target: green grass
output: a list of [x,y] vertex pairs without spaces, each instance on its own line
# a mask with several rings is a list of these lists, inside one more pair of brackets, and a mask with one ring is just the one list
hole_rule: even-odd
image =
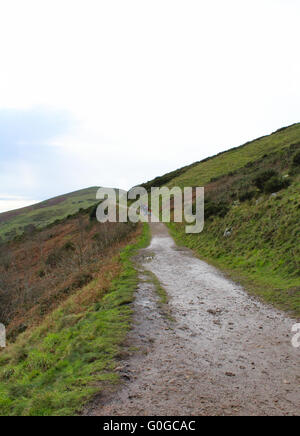
[[161,315],[165,317],[165,319],[169,321],[169,328],[171,328],[171,323],[172,323],[176,322],[172,315],[170,308],[168,305],[169,301],[169,297],[166,291],[157,277],[152,271],[145,269],[144,272],[149,278],[146,282],[153,284],[157,295],[159,299],[158,302],[158,306],[160,310]]
[[158,279],[154,273],[148,270],[145,270],[145,272],[149,277],[149,281],[154,284],[156,292],[159,298],[159,303],[160,305],[164,305],[168,303],[169,300],[168,295],[166,291],[163,287]]
[[116,261],[121,263],[121,272],[112,282],[107,292],[100,294],[98,302],[84,306],[79,297],[90,292],[98,286],[95,280],[69,299],[38,327],[19,336],[16,343],[9,346],[0,356],[0,415],[22,415],[37,416],[78,414],[86,402],[107,385],[119,384],[119,377],[114,370],[117,365],[116,360],[131,324],[132,310],[130,306],[138,282],[137,273],[131,259],[136,250],[148,245],[150,238],[149,227],[145,223],[142,235],[136,244],[127,246]]
[[[205,197],[209,201],[206,206],[213,204],[217,207],[210,217],[206,218],[203,232],[199,234],[185,234],[184,225],[171,223],[169,227],[173,236],[178,243],[193,249],[198,256],[225,271],[230,277],[244,285],[247,290],[279,308],[286,310],[296,316],[300,315],[300,170],[293,165],[293,159],[300,146],[300,123],[219,155],[192,167],[182,174],[169,182],[167,186],[205,186]],[[289,174],[290,187],[278,191],[276,198],[259,191],[254,182],[256,175],[273,168],[282,176]],[[254,195],[248,199],[239,201],[240,195],[249,192]],[[225,228],[232,228],[231,237],[224,237]],[[226,206],[224,214],[218,212],[223,212],[222,204]]]
[[57,199],[51,199],[35,205],[32,207],[24,208],[16,212],[19,215],[13,216],[8,216],[5,220],[6,213],[0,214],[0,236],[4,239],[10,238],[16,234],[22,234],[25,226],[32,224],[38,228],[42,228],[56,221],[76,213],[81,208],[86,209],[97,203],[96,196],[97,187],[92,187],[61,196],[56,198],[64,200],[55,204]]
[[[171,233],[178,243],[182,244],[194,250],[200,258],[207,260],[228,273],[230,277],[242,283],[252,293],[282,309],[289,311],[296,316],[300,316],[300,209],[299,204],[300,178],[299,176],[288,189],[280,192],[276,198],[272,198],[268,195],[261,195],[258,205],[254,199],[232,207],[224,218],[214,217],[206,220],[203,232],[199,234],[185,234],[183,225],[172,223],[170,227]],[[224,238],[224,230],[230,227],[233,229],[230,237]]]
[[192,165],[192,167],[179,176],[172,179],[168,184],[169,187],[178,186],[182,187],[187,186],[204,186],[212,179],[231,172],[243,167],[248,163],[255,161],[261,158],[265,155],[277,151],[282,150],[294,143],[299,142],[300,138],[300,122],[283,130],[248,143],[240,147],[235,148],[220,154],[205,161],[201,162],[197,165]]

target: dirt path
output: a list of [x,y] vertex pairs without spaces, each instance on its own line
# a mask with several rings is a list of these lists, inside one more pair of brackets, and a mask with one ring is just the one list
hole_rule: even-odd
[[170,320],[159,305],[154,284],[149,282],[149,277],[141,271],[139,288],[136,295],[134,325],[129,338],[129,344],[140,350],[131,354],[121,365],[120,370],[125,382],[118,392],[96,400],[87,413],[91,415],[249,415],[300,415],[300,350],[291,346],[291,327],[296,322],[283,314],[262,304],[250,297],[237,285],[227,279],[212,267],[194,257],[190,251],[176,247],[163,224],[153,224],[152,229],[153,237],[151,246],[142,252],[143,267],[156,275],[170,297],[169,306],[175,321]]

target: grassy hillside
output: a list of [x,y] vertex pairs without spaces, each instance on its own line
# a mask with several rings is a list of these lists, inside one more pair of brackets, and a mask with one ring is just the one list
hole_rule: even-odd
[[99,223],[90,217],[91,207],[44,229],[0,245],[0,319],[7,327],[8,347],[0,353],[0,415],[73,415],[79,413],[84,404],[95,394],[120,382],[118,374],[115,370],[131,320],[131,304],[137,281],[137,273],[130,259],[136,249],[147,244],[149,240],[148,228],[127,223]]
[[57,220],[62,219],[77,212],[81,208],[85,209],[96,203],[96,195],[97,187],[88,188],[56,197],[28,207],[3,213],[0,214],[0,238],[7,240],[12,238],[16,235],[22,234],[27,226],[35,226],[38,228],[44,227],[52,223]]
[[170,186],[204,186],[212,179],[238,169],[246,165],[247,163],[255,161],[267,154],[284,149],[292,144],[300,141],[300,123],[286,128],[280,129],[272,134],[250,142],[238,147],[222,153],[216,156],[203,161],[198,164],[193,166],[181,175],[172,179],[168,184]]
[[227,272],[229,276],[239,281],[250,291],[267,301],[300,317],[300,123],[278,131],[272,134],[193,165],[167,183],[168,187],[179,186],[205,186],[205,228],[201,234],[185,235],[183,224],[170,224],[171,232],[178,242],[193,249],[199,256]]
[[277,150],[281,150],[290,145],[299,142],[300,132],[300,122],[291,126],[280,129],[270,135],[259,138],[253,141],[248,142],[240,146],[207,158],[189,165],[165,174],[140,185],[150,191],[151,187],[158,187],[167,185],[171,187],[176,186],[184,187],[185,186],[204,186],[213,178],[223,175],[242,167],[249,162],[254,161],[262,157],[266,154]]

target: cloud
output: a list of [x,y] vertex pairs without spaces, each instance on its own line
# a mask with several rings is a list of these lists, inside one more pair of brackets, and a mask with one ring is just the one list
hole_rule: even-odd
[[0,41],[5,41],[1,47],[0,94],[0,190],[9,194],[41,199],[92,185],[118,186],[125,189],[151,178],[273,131],[282,126],[299,121],[300,105],[300,61],[297,55],[300,35],[299,19],[300,3],[292,0],[227,0],[204,1],[156,0],[149,2],[116,0],[112,2],[56,0],[41,2],[37,0],[11,0],[0,6]]
[[[14,155],[16,150],[26,152],[29,146],[47,144],[50,139],[66,133],[71,128],[73,121],[70,115],[67,111],[58,110],[42,107],[35,107],[30,109],[0,109],[0,146],[6,152],[3,156],[10,156]],[[15,145],[15,150],[10,150],[9,145]]]
[[63,168],[67,163],[60,160],[60,151],[51,145],[51,141],[55,138],[63,134],[67,134],[75,123],[69,114],[65,111],[49,109],[42,107],[38,107],[27,110],[23,109],[22,110],[14,109],[0,110],[0,190],[8,195],[24,195],[26,196],[40,198],[51,193],[52,185],[59,182],[59,175],[62,175]]

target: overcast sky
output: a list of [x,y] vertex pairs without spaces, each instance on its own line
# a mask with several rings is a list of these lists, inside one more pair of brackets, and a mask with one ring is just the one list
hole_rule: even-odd
[[0,212],[70,191],[96,185],[127,188],[184,165],[232,147],[300,120],[300,56],[300,0],[294,0],[146,0],[36,0],[10,0],[0,2]]

